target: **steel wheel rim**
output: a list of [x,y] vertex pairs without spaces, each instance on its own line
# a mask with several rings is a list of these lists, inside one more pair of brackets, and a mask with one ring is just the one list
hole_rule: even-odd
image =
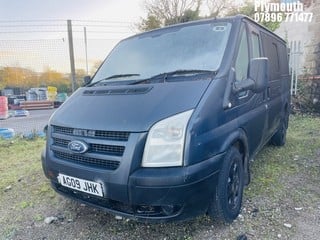
[[227,194],[228,200],[227,198],[229,209],[233,209],[237,208],[240,196],[240,172],[239,167],[237,163],[233,163],[229,171],[227,187]]

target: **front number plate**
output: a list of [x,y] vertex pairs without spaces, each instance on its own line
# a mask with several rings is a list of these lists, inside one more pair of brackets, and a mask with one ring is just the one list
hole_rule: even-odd
[[62,185],[69,188],[83,192],[94,195],[98,196],[103,197],[103,193],[101,184],[99,183],[77,178],[62,174],[59,174],[57,178],[58,178],[58,182]]

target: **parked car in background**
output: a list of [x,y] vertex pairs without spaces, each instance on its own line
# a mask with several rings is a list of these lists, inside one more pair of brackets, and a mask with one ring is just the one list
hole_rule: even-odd
[[15,110],[14,112],[14,116],[17,117],[26,117],[30,115],[30,114],[28,110],[20,109],[19,110]]

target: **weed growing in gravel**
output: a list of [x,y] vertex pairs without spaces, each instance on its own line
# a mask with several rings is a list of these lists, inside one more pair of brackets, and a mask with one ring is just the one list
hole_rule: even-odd
[[319,168],[311,167],[312,163],[312,159],[320,149],[320,133],[319,129],[320,123],[320,118],[295,116],[290,119],[286,145],[282,147],[267,146],[256,156],[256,160],[252,163],[251,163],[252,181],[248,187],[245,195],[250,198],[254,197],[268,195],[266,196],[278,198],[286,192],[284,190],[286,186],[283,182],[287,178],[301,172],[305,172],[314,176],[319,172]]

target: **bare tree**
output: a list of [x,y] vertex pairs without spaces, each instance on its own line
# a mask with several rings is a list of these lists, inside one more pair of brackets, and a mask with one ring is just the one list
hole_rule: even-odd
[[208,9],[209,13],[209,17],[220,17],[224,15],[225,15],[225,11],[231,8],[232,8],[233,2],[235,1],[227,0],[206,0],[206,5]]
[[[136,24],[137,29],[141,31],[145,31],[164,26],[173,24],[195,20],[202,18],[219,17],[225,16],[228,12],[235,4],[233,0],[145,0],[144,7],[147,13],[148,13],[147,18],[142,18],[140,23]],[[202,13],[207,15],[200,17],[200,8]]]
[[144,4],[145,7],[147,11],[149,16],[154,16],[159,20],[161,21],[163,25],[167,25],[169,23],[171,24],[181,22],[181,19],[186,11],[189,10],[199,11],[199,10],[202,0],[146,0]]

